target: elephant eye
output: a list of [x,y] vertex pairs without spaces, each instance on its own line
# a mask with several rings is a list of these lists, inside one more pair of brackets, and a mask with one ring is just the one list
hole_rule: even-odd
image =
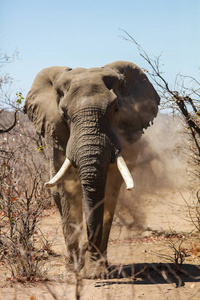
[[64,118],[65,118],[66,115],[65,115],[64,111],[61,111],[61,117]]
[[63,119],[67,119],[67,111],[65,107],[61,107],[63,106],[61,104],[59,107],[59,112],[61,116]]

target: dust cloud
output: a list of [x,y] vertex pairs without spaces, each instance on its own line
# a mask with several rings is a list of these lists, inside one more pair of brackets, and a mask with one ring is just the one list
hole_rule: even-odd
[[132,218],[131,224],[135,227],[142,229],[145,225],[145,220],[146,212],[145,203],[147,203],[149,197],[155,196],[161,192],[163,193],[179,189],[186,184],[187,170],[187,165],[182,150],[184,146],[185,135],[183,131],[183,123],[180,118],[161,114],[154,120],[154,124],[145,131],[141,139],[135,143],[133,145],[130,150],[133,156],[135,156],[135,164],[132,168],[132,175],[134,180],[135,186],[134,190],[130,193],[124,193],[125,185],[122,186],[119,198],[119,203],[116,210],[116,215],[120,216],[122,212],[128,213]]

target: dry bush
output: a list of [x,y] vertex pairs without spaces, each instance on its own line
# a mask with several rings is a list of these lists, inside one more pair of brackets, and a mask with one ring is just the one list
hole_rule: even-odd
[[[1,210],[0,219],[1,232],[0,243],[0,258],[11,271],[13,279],[22,280],[31,280],[38,276],[40,272],[39,266],[44,253],[48,249],[48,245],[37,225],[41,220],[44,209],[50,205],[50,195],[43,187],[45,179],[48,173],[46,169],[46,156],[43,143],[41,139],[35,132],[28,120],[22,114],[18,114],[18,122],[14,129],[10,132],[1,134],[2,140],[0,147],[0,188],[1,192],[0,197],[0,206]],[[12,117],[12,113],[7,112],[3,112],[3,117],[0,122],[4,121],[5,127]]]

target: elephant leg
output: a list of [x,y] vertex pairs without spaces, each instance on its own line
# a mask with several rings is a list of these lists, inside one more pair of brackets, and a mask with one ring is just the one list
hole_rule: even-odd
[[[107,260],[107,249],[110,232],[114,215],[117,202],[121,186],[122,186],[123,182],[122,176],[121,175],[116,165],[111,165],[108,173],[106,187],[105,199],[104,208],[104,213],[103,232],[101,246],[101,252],[105,259]],[[134,164],[128,166],[130,171],[133,169]],[[125,191],[125,192],[129,193],[131,192]]]
[[66,180],[62,181],[62,192],[60,192],[61,197],[62,217],[63,232],[68,252],[68,263],[73,264],[74,260],[81,261],[81,257],[80,256],[83,250],[85,243],[85,235],[83,230],[83,226],[82,195],[80,182],[76,170],[72,169],[69,173]]
[[106,189],[104,207],[104,211],[103,232],[102,237],[101,248],[100,246],[101,253],[106,260],[107,260],[107,247],[111,228],[114,214],[120,189],[123,182],[122,178],[116,166],[111,164],[108,174],[107,178]]
[[51,194],[56,205],[60,213],[60,214],[62,218],[62,210],[60,198],[59,192],[57,188],[58,187],[53,187],[51,190]]
[[[79,254],[82,250],[85,244],[85,235],[83,238],[83,223],[82,200],[82,191],[80,182],[77,170],[72,167],[64,180],[57,186],[52,189],[52,195],[61,215],[62,221],[63,232],[67,249],[67,264],[71,264],[74,262],[74,258],[79,260]],[[51,152],[50,162],[51,170],[51,176],[53,176],[57,173],[65,159],[65,152],[60,150],[54,147]]]

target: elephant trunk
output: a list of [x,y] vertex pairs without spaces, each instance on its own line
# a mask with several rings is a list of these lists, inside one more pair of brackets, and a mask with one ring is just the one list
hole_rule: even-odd
[[93,163],[89,164],[91,165],[79,166],[79,173],[81,181],[85,210],[86,221],[89,246],[89,250],[93,253],[99,252],[102,236],[102,229],[104,209],[104,200],[106,180],[107,174],[108,164],[103,166],[103,169],[101,165],[97,165]]
[[[69,151],[68,157],[72,159],[78,170],[82,186],[83,198],[84,200],[88,239],[89,243],[89,250],[93,253],[97,253],[101,243],[104,206],[104,200],[106,180],[109,166],[112,160],[116,150],[107,135],[100,131],[101,129],[93,126],[87,122],[85,126],[81,125],[81,129],[76,135],[76,151],[71,152],[76,154],[71,158]],[[69,142],[69,148],[74,146]]]

